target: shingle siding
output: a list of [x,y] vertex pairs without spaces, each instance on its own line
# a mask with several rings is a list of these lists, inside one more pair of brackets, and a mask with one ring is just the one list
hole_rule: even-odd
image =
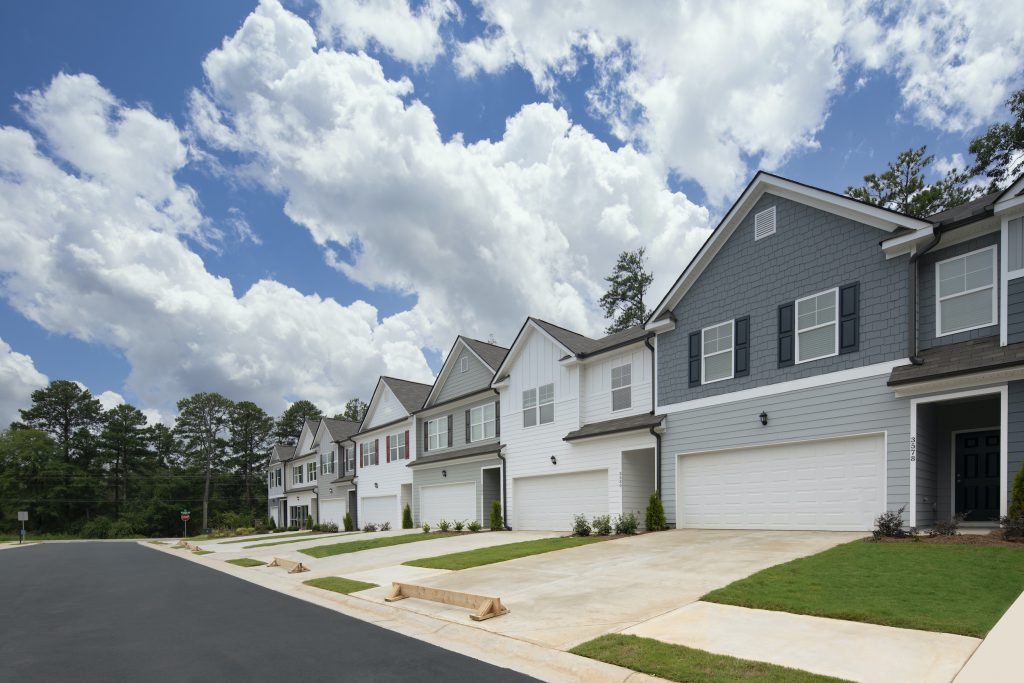
[[1008,281],[1007,290],[1007,343],[1012,344],[1024,342],[1024,277]]
[[[474,482],[476,487],[476,519],[484,526],[489,518],[489,502],[485,512],[483,501],[490,491],[484,491],[481,472],[482,468],[500,466],[500,460],[496,457],[483,460],[477,460],[467,463],[454,462],[443,466],[435,466],[415,468],[414,477],[413,513],[415,526],[420,526],[423,522],[420,515],[420,509],[421,491],[423,487],[446,484],[453,484],[465,482]],[[425,520],[436,524],[437,520]],[[441,472],[445,472],[447,476],[443,476]],[[457,521],[450,518],[448,521]]]
[[918,283],[918,342],[921,349],[967,341],[1000,334],[998,324],[972,330],[938,337],[936,333],[936,291],[935,286],[936,264],[941,261],[958,256],[999,243],[999,233],[991,233],[945,248],[936,249],[924,255],[919,262]]
[[[678,320],[674,330],[658,335],[658,405],[667,405],[906,357],[906,272],[908,256],[886,259],[878,243],[885,232],[840,216],[769,194],[760,199],[673,311]],[[777,357],[778,333],[777,325],[778,307],[795,299],[854,282],[860,282],[860,312],[859,351],[780,368]],[[749,375],[706,385],[688,386],[688,335],[707,326],[750,315]],[[777,233],[755,242],[753,236],[754,214],[774,205],[777,213]]]
[[1008,506],[1013,502],[1011,494],[1014,479],[1024,464],[1024,381],[1017,381],[1008,383],[1008,461],[1007,465]]

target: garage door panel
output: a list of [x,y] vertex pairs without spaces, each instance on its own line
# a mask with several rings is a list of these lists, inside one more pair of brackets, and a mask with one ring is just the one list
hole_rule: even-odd
[[397,496],[390,496],[365,497],[361,499],[361,507],[360,524],[364,526],[371,523],[380,525],[385,522],[389,522],[393,528],[396,527],[397,517]]
[[346,511],[346,502],[342,499],[335,500],[321,500],[319,505],[320,523],[331,522],[338,524],[341,528]]
[[517,478],[513,480],[515,528],[525,530],[567,530],[571,528],[573,515],[584,514],[590,517],[608,514],[608,475],[606,469],[583,472],[536,477]]
[[734,528],[866,530],[872,528],[874,519],[884,507],[885,464],[884,439],[881,434],[774,446],[765,446],[722,452],[679,456],[677,485],[679,525],[685,527]]
[[465,482],[461,483],[421,487],[420,492],[420,521],[435,525],[442,519],[449,521],[468,521],[477,519],[476,504],[477,491],[475,482]]

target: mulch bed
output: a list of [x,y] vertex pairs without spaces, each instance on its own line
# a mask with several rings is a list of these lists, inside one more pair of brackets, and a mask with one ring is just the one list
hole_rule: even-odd
[[915,543],[945,545],[969,545],[992,546],[1011,547],[1024,550],[1024,539],[1013,541],[1004,540],[1001,531],[993,530],[987,534],[961,534],[954,536],[940,536],[930,537],[925,534],[921,534],[915,538],[883,538],[877,541],[871,538],[866,539],[870,542],[893,543]]

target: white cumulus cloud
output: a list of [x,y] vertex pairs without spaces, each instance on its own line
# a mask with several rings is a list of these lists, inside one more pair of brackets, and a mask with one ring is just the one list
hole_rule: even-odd
[[439,31],[443,23],[459,18],[459,9],[453,0],[426,0],[413,9],[407,0],[321,0],[316,24],[319,35],[326,40],[338,39],[348,48],[364,50],[373,42],[392,57],[417,66],[428,66],[444,51],[444,44]]
[[21,419],[17,410],[29,407],[31,392],[44,386],[49,382],[48,377],[37,370],[31,357],[27,355],[13,350],[4,340],[0,338],[0,430],[5,429],[11,422]]

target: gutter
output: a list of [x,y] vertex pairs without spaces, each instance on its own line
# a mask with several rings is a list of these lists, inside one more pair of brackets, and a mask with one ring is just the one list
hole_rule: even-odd
[[504,445],[497,451],[497,457],[501,460],[502,464],[501,470],[502,474],[502,516],[505,530],[511,530],[507,517],[507,497],[506,474],[506,459],[502,452]]
[[603,347],[597,350],[589,352],[582,352],[574,354],[575,358],[579,360],[587,359],[627,346],[634,344],[642,340],[650,349],[649,339],[654,336],[654,332],[647,332],[645,335],[635,338],[622,341],[607,347]]
[[[661,434],[655,432],[655,426],[651,426],[650,433],[656,438],[656,470],[655,491],[661,497],[662,461],[662,443]],[[651,390],[652,408],[650,412],[651,416],[655,414],[656,384],[656,355],[654,347],[650,344],[650,338],[654,336],[653,332],[649,336],[644,338],[644,344],[651,352],[652,357]]]
[[942,233],[946,227],[940,224],[935,227],[932,239],[922,248],[911,255],[908,264],[908,323],[907,327],[908,333],[908,357],[911,363],[916,366],[922,365],[924,361],[918,354],[918,341],[917,318],[918,313],[917,290],[918,261],[922,257],[939,243]]

